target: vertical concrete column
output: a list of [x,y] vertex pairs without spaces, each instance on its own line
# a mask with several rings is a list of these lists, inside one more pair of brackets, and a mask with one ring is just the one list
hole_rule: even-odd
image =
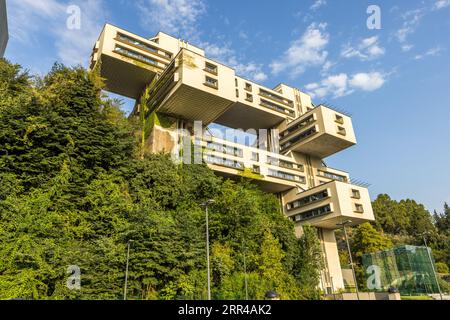
[[327,278],[328,286],[332,286],[335,292],[345,288],[339,256],[338,252],[337,243],[334,230],[325,229],[321,229],[322,239],[322,245],[324,252],[326,266]]

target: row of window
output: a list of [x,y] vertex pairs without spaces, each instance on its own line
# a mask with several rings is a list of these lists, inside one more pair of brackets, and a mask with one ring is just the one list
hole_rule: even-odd
[[347,178],[344,176],[343,176],[336,174],[319,170],[318,172],[320,177],[321,176],[332,180],[334,180],[342,182],[347,182]]
[[[115,50],[115,52],[134,59],[141,61],[145,63],[153,65],[158,66],[158,62],[155,60],[149,57],[132,50],[127,49],[123,47],[116,45],[114,52]],[[163,66],[167,68],[167,65]]]
[[290,127],[284,131],[280,134],[281,139],[285,138],[286,137],[292,133],[301,129],[315,122],[315,119],[313,115],[311,115],[302,121],[291,127]]
[[288,105],[288,106],[293,107],[293,102],[280,96],[274,94],[265,90],[261,89],[260,90],[260,95],[274,100],[280,103]]
[[287,209],[288,211],[292,210],[309,205],[310,204],[325,199],[329,197],[329,193],[328,190],[325,190],[314,194],[297,200],[287,204]]
[[303,184],[307,182],[306,181],[305,177],[292,174],[284,172],[271,169],[269,169],[268,175],[272,177],[290,181],[298,182]]
[[287,142],[281,145],[281,148],[282,150],[287,148],[307,138],[312,135],[316,134],[317,132],[316,126],[303,132],[291,139]]
[[226,154],[231,155],[238,157],[243,157],[243,150],[239,148],[229,146],[213,142],[208,142],[207,147],[207,149]]
[[263,99],[260,99],[260,105],[271,109],[273,110],[287,114],[293,117],[295,116],[295,115],[294,111],[286,109],[271,102]]
[[[155,47],[138,40],[129,36],[120,33],[117,34],[117,39],[121,41],[138,47],[144,50],[159,54],[159,49]],[[171,54],[167,52],[163,52],[164,56],[169,59],[172,59],[172,54]]]
[[209,164],[218,165],[232,168],[240,170],[244,170],[245,168],[243,163],[236,161],[224,158],[220,158],[212,155],[207,155],[205,161]]
[[269,156],[267,158],[267,163],[271,165],[278,166],[285,168],[296,170],[298,170],[304,172],[304,167],[303,165],[283,160]]
[[320,207],[303,213],[296,215],[292,217],[292,221],[299,222],[312,219],[321,216],[326,215],[332,212],[331,207],[331,205],[325,205],[327,206]]

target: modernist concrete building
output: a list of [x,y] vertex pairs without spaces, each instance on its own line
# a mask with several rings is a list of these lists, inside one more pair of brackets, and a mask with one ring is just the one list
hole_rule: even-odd
[[7,44],[9,37],[7,20],[6,1],[7,0],[0,0],[0,57],[3,57],[6,49]]
[[97,68],[106,80],[107,90],[139,101],[144,91],[148,87],[150,98],[144,107],[137,102],[134,111],[135,115],[145,112],[145,116],[153,118],[164,117],[165,121],[154,121],[147,134],[147,149],[151,152],[171,152],[182,144],[181,128],[194,138],[195,122],[201,121],[203,130],[212,124],[218,124],[231,128],[249,130],[259,133],[262,128],[271,130],[264,139],[260,138],[252,145],[240,143],[208,134],[193,139],[196,145],[207,151],[202,154],[204,162],[218,174],[227,177],[246,177],[253,180],[264,190],[278,195],[287,217],[295,222],[298,235],[302,233],[302,225],[307,224],[318,227],[323,249],[325,264],[321,279],[322,288],[329,292],[345,288],[336,243],[335,231],[343,221],[351,220],[354,225],[374,220],[369,193],[366,187],[352,183],[349,174],[326,166],[323,159],[356,144],[356,140],[350,116],[324,105],[313,105],[310,96],[297,89],[283,84],[271,89],[238,76],[233,69],[219,62],[208,59],[202,49],[161,32],[151,38],[145,38],[107,24],[95,45],[91,59],[91,69]]

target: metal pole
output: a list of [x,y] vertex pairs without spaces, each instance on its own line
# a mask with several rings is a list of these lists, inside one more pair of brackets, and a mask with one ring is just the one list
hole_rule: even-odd
[[355,287],[357,295],[358,300],[360,300],[358,285],[353,260],[350,246],[347,233],[346,226],[347,225],[343,224],[343,227],[347,245],[350,260],[351,268],[352,266],[352,271],[355,283]]
[[127,257],[126,262],[126,269],[125,278],[124,295],[124,300],[127,300],[127,291],[128,275],[129,263],[130,245],[130,241],[128,241]]
[[208,209],[208,205],[205,206],[206,218],[206,240],[207,260],[207,274],[208,294],[208,300],[211,300],[211,290],[210,271],[210,261],[209,242],[209,222]]
[[246,259],[246,251],[245,247],[243,248],[244,252],[244,271],[245,279],[244,277],[245,281],[245,288],[246,300],[248,300],[248,281],[247,276]]
[[438,278],[434,265],[432,257],[430,253],[430,251],[428,247],[425,235],[423,235],[423,238],[424,242],[427,252],[433,272],[436,282],[439,292],[441,300],[443,300],[443,295],[440,287]]

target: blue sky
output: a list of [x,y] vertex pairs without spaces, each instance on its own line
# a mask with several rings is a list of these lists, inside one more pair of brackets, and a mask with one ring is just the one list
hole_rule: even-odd
[[[311,94],[316,104],[325,102],[352,113],[359,145],[326,160],[328,165],[351,172],[354,178],[371,183],[371,194],[388,193],[395,199],[412,198],[425,204],[429,210],[442,210],[443,203],[450,200],[450,0],[388,0],[368,1],[358,0],[248,1],[164,0],[111,1],[99,0],[7,0],[11,39],[5,56],[12,61],[21,64],[33,73],[45,74],[55,61],[66,63],[87,65],[92,47],[105,22],[109,22],[141,35],[150,37],[160,30],[185,39],[206,49],[208,56],[233,66],[239,74],[271,87],[281,82],[287,83]],[[369,16],[366,9],[373,3],[381,8],[381,30],[368,30],[366,22]],[[81,13],[81,29],[67,29],[68,5],[78,5]]]

